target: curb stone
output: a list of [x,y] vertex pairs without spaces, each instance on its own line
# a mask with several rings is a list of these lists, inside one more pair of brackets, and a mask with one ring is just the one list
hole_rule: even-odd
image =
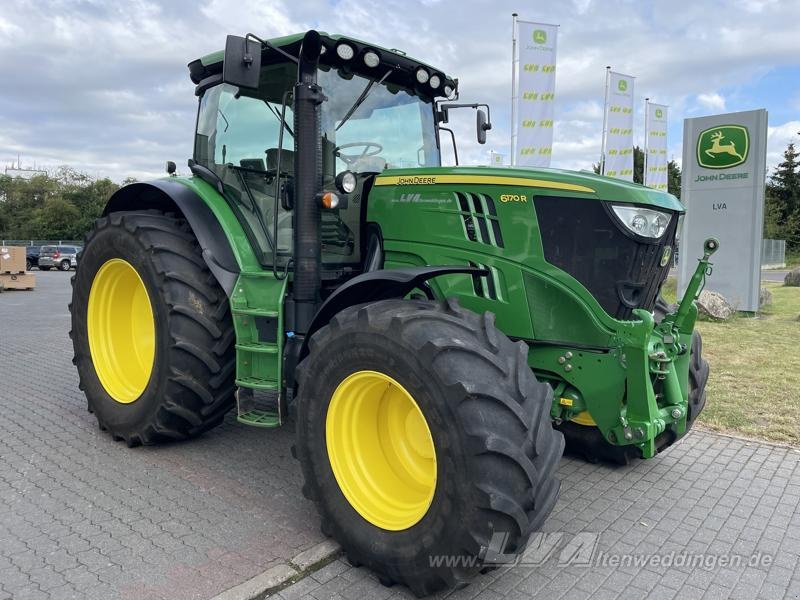
[[287,564],[279,564],[250,579],[215,596],[210,600],[254,600],[266,597],[292,584],[327,564],[339,555],[340,549],[339,545],[332,540],[326,539],[309,549],[298,554]]

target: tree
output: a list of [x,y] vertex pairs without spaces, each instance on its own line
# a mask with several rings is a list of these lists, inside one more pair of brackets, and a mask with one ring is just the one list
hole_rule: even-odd
[[53,172],[28,179],[0,175],[0,239],[81,239],[102,211],[110,195],[120,187],[107,178],[97,180],[70,167],[61,167]]
[[794,142],[790,142],[783,155],[784,160],[778,165],[766,184],[765,201],[764,236],[768,238],[785,239],[789,248],[794,250],[800,248],[800,152],[796,150]]
[[[668,192],[680,198],[681,178],[681,170],[674,160],[668,161]],[[644,151],[638,146],[633,147],[633,179],[634,183],[643,184],[644,162]],[[593,171],[598,174],[600,173],[600,164],[593,164]]]

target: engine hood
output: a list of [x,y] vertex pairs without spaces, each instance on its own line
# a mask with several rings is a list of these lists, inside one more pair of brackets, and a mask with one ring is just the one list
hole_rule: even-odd
[[380,186],[388,185],[413,188],[435,185],[459,186],[464,185],[481,185],[502,186],[500,194],[518,194],[537,195],[537,189],[550,195],[555,193],[578,197],[656,207],[683,213],[685,208],[675,196],[636,184],[583,171],[571,171],[554,169],[475,167],[441,167],[437,168],[389,169],[376,176],[375,185]]

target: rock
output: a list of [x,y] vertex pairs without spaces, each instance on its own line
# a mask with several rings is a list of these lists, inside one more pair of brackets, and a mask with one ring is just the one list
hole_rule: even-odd
[[773,295],[771,291],[765,288],[761,288],[759,296],[759,307],[762,307],[772,305],[773,299]]
[[697,301],[699,313],[716,320],[726,320],[735,314],[735,310],[727,300],[719,293],[707,290],[704,290],[700,295]]
[[800,267],[798,267],[788,272],[784,280],[784,285],[790,287],[800,287]]

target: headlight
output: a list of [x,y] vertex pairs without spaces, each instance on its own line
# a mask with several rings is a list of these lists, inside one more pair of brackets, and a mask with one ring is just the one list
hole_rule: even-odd
[[355,174],[349,170],[345,170],[337,175],[335,179],[336,186],[342,193],[349,194],[353,192],[357,186],[357,180]]
[[656,239],[661,237],[665,232],[671,220],[671,214],[647,208],[635,206],[631,206],[613,205],[612,207],[616,215],[628,230],[639,236]]
[[336,52],[339,57],[343,60],[348,60],[352,59],[355,53],[354,48],[348,44],[344,43],[340,43],[336,48]]

